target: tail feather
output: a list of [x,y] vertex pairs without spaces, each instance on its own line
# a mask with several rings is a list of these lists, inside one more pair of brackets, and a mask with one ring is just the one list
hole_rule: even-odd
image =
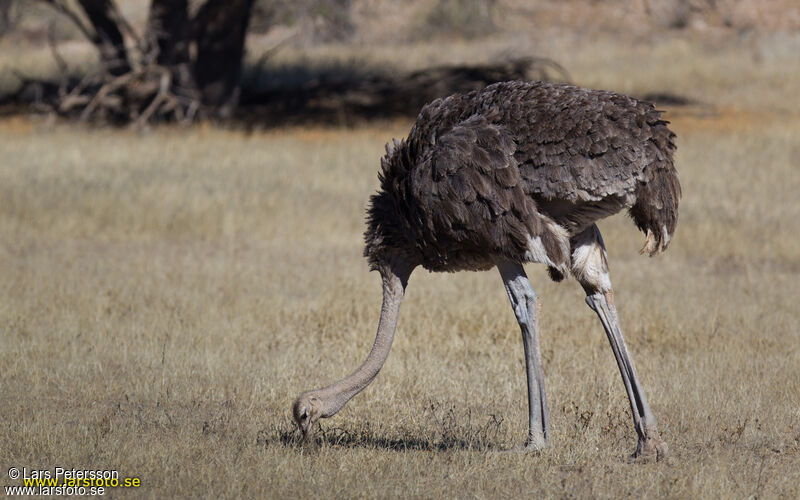
[[677,225],[679,203],[681,195],[681,187],[674,167],[671,158],[667,158],[651,166],[654,170],[652,177],[649,181],[642,183],[636,191],[636,203],[630,208],[629,213],[639,229],[646,234],[645,242],[639,253],[646,254],[652,257],[666,250]]

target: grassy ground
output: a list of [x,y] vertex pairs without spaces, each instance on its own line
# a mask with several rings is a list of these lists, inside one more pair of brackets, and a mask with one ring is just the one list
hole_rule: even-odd
[[[22,119],[0,122],[0,437],[0,485],[21,484],[6,477],[7,468],[110,468],[143,481],[135,496],[466,497],[546,496],[783,497],[800,497],[800,238],[800,114],[775,108],[780,99],[790,102],[789,85],[772,86],[781,74],[798,75],[781,62],[751,76],[746,91],[731,85],[733,75],[704,73],[698,88],[708,106],[668,112],[679,138],[678,167],[685,192],[678,231],[668,253],[653,260],[636,255],[643,237],[623,215],[601,223],[609,252],[622,323],[647,394],[672,453],[664,463],[633,466],[624,461],[635,445],[624,388],[602,329],[575,282],[550,283],[541,267],[529,266],[530,278],[543,303],[542,344],[553,429],[552,447],[538,456],[501,455],[495,452],[522,443],[527,426],[524,366],[519,332],[497,273],[428,274],[421,270],[412,276],[391,357],[375,382],[332,420],[324,421],[313,445],[297,446],[288,408],[298,393],[341,377],[357,366],[371,347],[380,305],[380,281],[361,257],[364,203],[377,186],[376,172],[384,141],[407,132],[408,123],[383,123],[353,130],[296,129],[248,134],[201,127],[144,134],[42,126]],[[637,86],[623,74],[593,73],[590,58],[576,54],[572,71],[627,91]],[[722,68],[735,57],[727,52],[702,67]],[[635,74],[636,49],[618,63]],[[699,74],[680,65],[680,75]]]

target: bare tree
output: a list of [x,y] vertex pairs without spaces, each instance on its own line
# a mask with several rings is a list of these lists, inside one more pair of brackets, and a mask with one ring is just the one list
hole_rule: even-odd
[[55,8],[68,18],[97,49],[100,62],[99,69],[60,92],[54,107],[59,113],[80,116],[82,120],[143,123],[168,120],[189,121],[198,116],[226,117],[231,115],[238,102],[245,36],[254,0],[206,0],[192,17],[187,0],[151,0],[147,23],[142,35],[136,32],[118,9],[114,0],[76,0],[77,8],[63,0],[38,0]]

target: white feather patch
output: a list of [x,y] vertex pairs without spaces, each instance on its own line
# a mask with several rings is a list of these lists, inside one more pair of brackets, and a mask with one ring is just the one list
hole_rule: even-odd
[[662,243],[662,249],[667,247],[671,239],[667,229],[666,225],[662,225],[662,232],[664,240]]
[[[558,264],[554,263],[548,255],[540,236],[532,237],[528,236],[528,248],[524,255],[527,262],[532,262],[541,263],[557,269],[565,276],[569,274],[568,263],[562,263]],[[549,221],[546,223],[552,234],[556,236],[563,255],[569,255],[569,237],[567,232],[564,228],[553,222]]]
[[603,292],[607,291],[611,289],[611,284],[607,266],[607,261],[606,252],[602,245],[594,238],[594,231],[588,231],[583,234],[589,233],[590,237],[583,237],[577,241],[572,254],[572,272],[579,282],[591,284]]
[[532,239],[529,235],[528,240],[528,250],[525,252],[524,257],[527,261],[532,262],[543,263],[549,265],[553,265],[547,254],[539,235]]

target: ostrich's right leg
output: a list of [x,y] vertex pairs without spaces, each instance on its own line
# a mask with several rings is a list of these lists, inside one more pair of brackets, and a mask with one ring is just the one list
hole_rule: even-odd
[[537,297],[530,284],[522,265],[514,262],[503,261],[496,264],[500,273],[522,333],[526,364],[529,410],[529,434],[524,449],[532,451],[541,449],[547,445],[549,437],[549,419],[545,393],[544,380],[538,334],[538,308]]
[[637,376],[623,336],[614,302],[607,262],[606,251],[598,228],[594,225],[572,239],[572,273],[583,287],[586,293],[586,303],[599,317],[609,340],[622,376],[629,399],[633,416],[634,426],[638,436],[638,445],[631,459],[661,459],[666,455],[668,448],[665,442],[660,438],[655,418],[650,409]]

